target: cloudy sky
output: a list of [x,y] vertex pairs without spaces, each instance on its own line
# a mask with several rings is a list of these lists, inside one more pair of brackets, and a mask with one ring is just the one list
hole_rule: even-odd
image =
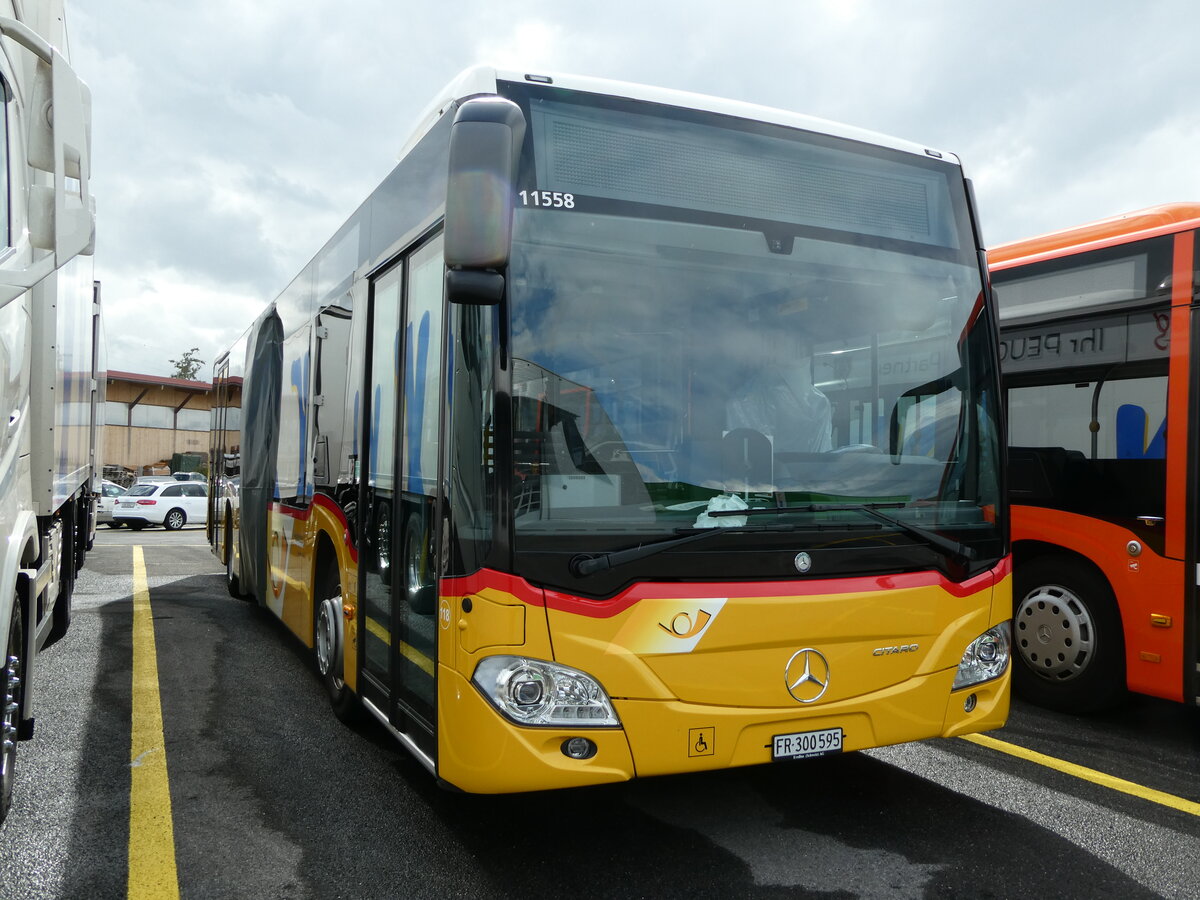
[[69,47],[76,68],[93,90],[93,189],[98,205],[97,277],[102,281],[111,369],[168,376],[172,360],[196,346],[208,379],[213,361],[285,285],[395,164],[397,153],[432,95],[462,69],[479,61],[530,71],[567,72],[641,82],[781,107],[880,131],[958,153],[974,183],[988,246],[1164,202],[1200,199],[1200,6],[1193,0],[691,0],[513,1],[505,0],[205,0],[68,0]]

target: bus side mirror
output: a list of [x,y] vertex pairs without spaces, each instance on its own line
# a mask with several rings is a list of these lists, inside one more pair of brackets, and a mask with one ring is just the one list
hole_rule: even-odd
[[890,416],[889,429],[889,451],[892,463],[898,465],[901,460],[903,446],[905,438],[904,428],[908,415],[915,403],[915,398],[906,394],[900,396],[892,407]]
[[909,415],[921,400],[938,396],[953,388],[964,393],[966,376],[964,369],[960,367],[953,372],[934,380],[907,390],[898,397],[891,410],[889,425],[889,451],[892,463],[898,465],[901,461],[905,441],[909,436],[907,429]]
[[444,257],[447,268],[447,294],[450,301],[469,304],[493,304],[500,301],[504,287],[503,270],[509,261],[515,183],[526,124],[519,106],[497,95],[469,99],[459,107],[451,130],[446,214],[444,229]]

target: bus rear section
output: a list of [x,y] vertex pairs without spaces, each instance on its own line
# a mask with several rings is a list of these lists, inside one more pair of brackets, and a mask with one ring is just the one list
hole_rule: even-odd
[[1013,514],[1015,685],[1028,699],[1060,710],[1087,711],[1114,705],[1127,690],[1190,703],[1200,695],[1197,672],[1195,453],[1197,445],[1194,339],[1195,271],[1200,205],[1174,203],[999,247],[989,253],[1001,324],[1001,352],[1009,426],[1009,487]]
[[[1000,727],[1008,714],[1010,585],[996,325],[965,178],[951,155],[801,116],[645,87],[558,76],[528,77],[479,69],[463,74],[415,137],[401,163],[251,330],[242,385],[239,505],[229,518],[239,535],[213,540],[238,586],[272,609],[313,650],[337,715],[367,710],[444,782],[475,792],[529,790],[784,760]],[[279,439],[255,451],[253,422]]]

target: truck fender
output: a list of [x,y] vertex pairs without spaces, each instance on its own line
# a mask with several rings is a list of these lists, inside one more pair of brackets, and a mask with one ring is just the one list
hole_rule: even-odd
[[[27,560],[30,566],[40,552],[36,517],[31,511],[23,510],[17,514],[10,539],[4,542],[4,549],[0,559],[0,630],[0,647],[7,647],[8,629],[13,604],[19,595],[24,601],[34,600],[36,589],[36,573],[24,565]],[[34,702],[37,680],[34,676],[36,639],[36,623],[33,619],[36,603],[25,602],[24,617],[25,622],[24,703],[20,712],[19,737],[24,740],[32,736]]]

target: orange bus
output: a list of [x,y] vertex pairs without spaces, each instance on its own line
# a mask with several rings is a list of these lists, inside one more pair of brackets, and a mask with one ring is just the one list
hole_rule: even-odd
[[1200,204],[1171,204],[997,247],[988,253],[1001,324],[1001,361],[1008,415],[1009,477],[1014,563],[1014,689],[1032,701],[1061,710],[1085,711],[1113,704],[1126,690],[1190,703],[1198,697],[1197,607],[1199,507],[1194,500],[1200,452],[1195,384],[1198,375],[1196,267]]

